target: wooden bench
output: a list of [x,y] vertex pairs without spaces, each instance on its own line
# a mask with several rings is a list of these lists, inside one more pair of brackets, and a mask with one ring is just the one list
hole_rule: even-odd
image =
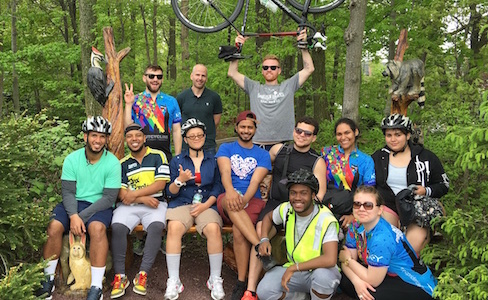
[[[127,238],[128,244],[127,242],[126,259],[125,263],[126,267],[127,271],[133,263],[134,258],[133,255],[133,245],[131,237],[131,235],[144,233],[143,227],[142,224],[138,224],[131,233],[132,234],[127,236]],[[233,230],[231,225],[224,225],[221,230],[222,234],[232,234]],[[193,234],[197,233],[196,227],[192,226],[186,233],[189,234]],[[233,255],[233,251],[231,247],[231,251]],[[230,245],[226,245],[226,249],[228,246]],[[225,256],[223,260],[226,260]]]

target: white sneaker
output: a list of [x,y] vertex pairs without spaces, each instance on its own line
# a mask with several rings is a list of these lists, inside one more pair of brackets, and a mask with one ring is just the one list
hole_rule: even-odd
[[175,300],[179,298],[179,294],[184,291],[184,287],[183,285],[179,279],[169,278],[168,277],[166,291],[164,297],[165,300]]
[[211,289],[211,296],[213,300],[219,300],[224,299],[225,295],[225,293],[223,287],[223,280],[221,277],[212,276],[208,279],[207,283],[207,286],[210,291]]

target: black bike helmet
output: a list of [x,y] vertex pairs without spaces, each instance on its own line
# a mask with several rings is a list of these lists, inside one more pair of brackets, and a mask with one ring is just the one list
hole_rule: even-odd
[[203,131],[205,135],[206,132],[206,127],[204,123],[199,120],[195,118],[189,118],[181,127],[181,133],[183,137],[186,137],[187,132],[191,129],[194,128],[201,128]]
[[110,135],[112,130],[112,126],[110,122],[101,116],[91,116],[93,117],[89,117],[84,121],[82,125],[82,132],[87,133],[91,131],[95,132],[104,133]]
[[304,169],[300,169],[288,175],[286,183],[286,187],[289,189],[292,185],[297,184],[301,184],[310,187],[313,193],[317,194],[319,187],[319,183],[317,179],[313,173]]
[[381,123],[381,128],[384,134],[385,134],[386,129],[399,129],[405,132],[406,133],[412,133],[412,121],[407,117],[400,114],[393,114],[389,116],[384,118]]

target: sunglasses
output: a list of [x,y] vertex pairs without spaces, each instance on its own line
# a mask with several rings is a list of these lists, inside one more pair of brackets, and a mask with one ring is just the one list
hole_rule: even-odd
[[187,138],[191,140],[200,139],[204,137],[206,135],[202,134],[198,134],[196,135],[186,136]]
[[302,133],[307,137],[309,137],[313,135],[313,132],[296,127],[295,130],[295,131],[297,135],[301,135]]
[[144,75],[148,76],[149,79],[154,79],[154,77],[157,77],[158,80],[162,80],[163,79],[163,75],[161,74],[155,75],[157,74],[146,74]]
[[267,71],[269,68],[274,71],[279,68],[281,67],[277,66],[267,66],[263,65],[262,68],[264,71]]
[[362,203],[357,201],[354,201],[353,204],[353,208],[356,209],[360,209],[362,205],[363,206],[365,210],[371,210],[375,207],[373,206],[378,206],[372,202],[366,202]]

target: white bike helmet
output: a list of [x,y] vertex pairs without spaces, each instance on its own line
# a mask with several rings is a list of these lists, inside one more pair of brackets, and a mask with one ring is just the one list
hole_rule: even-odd
[[93,117],[89,117],[84,121],[82,125],[82,131],[86,133],[87,133],[91,131],[95,132],[104,133],[110,135],[112,130],[112,126],[110,122],[104,118],[100,116],[91,116]]
[[190,129],[195,128],[201,128],[203,131],[205,135],[206,132],[206,127],[204,123],[199,120],[195,118],[189,118],[181,127],[181,133],[183,137],[186,137],[186,134]]
[[386,130],[387,129],[399,129],[406,132],[407,133],[412,133],[412,121],[407,117],[400,114],[393,114],[389,116],[384,118],[381,123],[381,128],[383,132],[384,134]]

